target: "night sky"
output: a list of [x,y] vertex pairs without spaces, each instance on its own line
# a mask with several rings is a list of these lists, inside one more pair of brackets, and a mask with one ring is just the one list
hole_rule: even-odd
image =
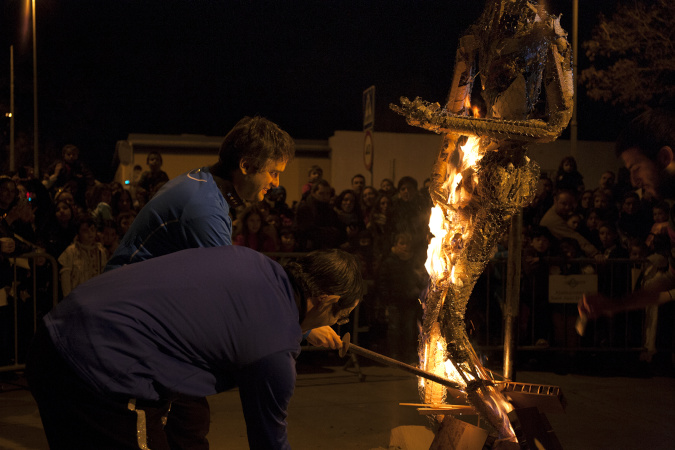
[[[481,0],[409,1],[329,1],[121,0],[37,0],[37,45],[40,148],[44,154],[53,154],[68,142],[80,146],[83,159],[91,164],[105,180],[116,142],[131,133],[147,133],[223,135],[241,116],[257,114],[268,117],[298,139],[328,139],[335,130],[362,130],[362,91],[371,85],[377,86],[375,131],[419,132],[387,108],[401,96],[444,102],[450,85],[458,37],[479,17],[485,3]],[[26,0],[3,0],[0,9],[1,72],[0,79],[0,113],[9,108],[9,46],[14,44],[15,62],[16,128],[32,137],[32,43],[24,15]],[[579,89],[579,139],[613,141],[622,122],[609,106],[589,101]],[[580,42],[588,38],[600,10],[611,16],[616,0],[580,1]],[[548,0],[548,12],[562,15],[563,27],[571,33],[572,0]],[[582,69],[589,64],[583,53],[579,62]]]

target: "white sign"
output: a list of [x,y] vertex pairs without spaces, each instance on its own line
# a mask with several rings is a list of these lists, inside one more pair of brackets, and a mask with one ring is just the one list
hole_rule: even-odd
[[549,303],[578,303],[584,293],[597,293],[598,282],[598,278],[596,274],[589,274],[587,275],[549,275]]

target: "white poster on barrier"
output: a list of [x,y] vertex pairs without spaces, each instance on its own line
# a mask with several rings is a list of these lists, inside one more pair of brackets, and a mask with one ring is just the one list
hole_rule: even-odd
[[598,278],[596,274],[581,274],[579,275],[549,275],[549,303],[578,303],[584,293],[596,293],[598,288]]

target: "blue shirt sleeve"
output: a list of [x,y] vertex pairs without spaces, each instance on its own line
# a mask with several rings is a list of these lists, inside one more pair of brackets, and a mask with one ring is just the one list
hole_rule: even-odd
[[239,389],[247,430],[249,445],[251,449],[291,449],[287,437],[287,425],[286,420],[288,406],[294,391],[296,377],[295,360],[295,352],[288,351],[274,353],[260,360],[237,371],[236,378]]

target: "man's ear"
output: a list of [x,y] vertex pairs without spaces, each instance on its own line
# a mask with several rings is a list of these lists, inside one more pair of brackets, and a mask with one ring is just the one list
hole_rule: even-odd
[[658,162],[661,167],[665,168],[675,161],[675,156],[672,147],[668,146],[663,146],[659,151],[657,155]]
[[242,173],[242,174],[247,175],[251,173],[252,173],[252,167],[249,161],[246,160],[242,158],[239,162],[239,168]]

